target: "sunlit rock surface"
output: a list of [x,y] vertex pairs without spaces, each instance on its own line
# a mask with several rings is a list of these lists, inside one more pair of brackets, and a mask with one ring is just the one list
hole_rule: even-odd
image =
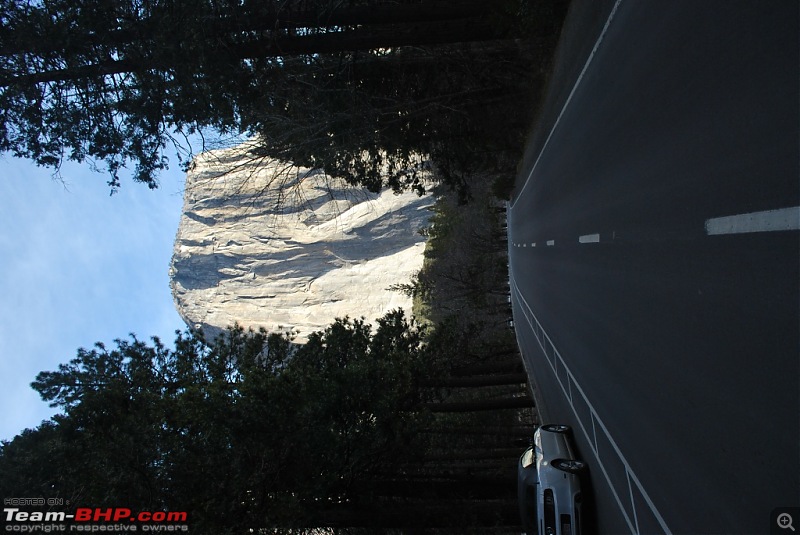
[[433,199],[410,193],[395,195],[389,190],[379,195],[356,191],[321,174],[264,161],[248,161],[241,149],[229,149],[203,154],[187,176],[183,211],[176,239],[170,272],[172,289],[178,312],[190,326],[203,328],[212,337],[235,322],[255,329],[263,327],[270,331],[292,328],[300,332],[297,341],[302,343],[311,332],[323,329],[337,317],[365,317],[369,322],[395,307],[411,311],[411,298],[389,289],[391,285],[408,282],[422,266],[424,239],[417,230],[427,225]]

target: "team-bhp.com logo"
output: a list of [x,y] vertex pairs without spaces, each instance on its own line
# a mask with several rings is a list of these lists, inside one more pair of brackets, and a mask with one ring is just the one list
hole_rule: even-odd
[[5,521],[5,532],[28,533],[77,532],[98,532],[111,533],[138,532],[188,532],[188,513],[184,511],[143,511],[135,512],[128,508],[121,507],[109,508],[96,508],[80,507],[71,512],[50,510],[46,511],[24,510],[21,506],[9,507],[7,500],[3,510],[3,517]]

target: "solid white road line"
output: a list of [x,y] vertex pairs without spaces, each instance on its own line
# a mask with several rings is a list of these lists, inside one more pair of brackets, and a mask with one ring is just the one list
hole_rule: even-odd
[[[519,298],[524,318],[530,327],[553,373],[575,416],[576,420],[584,435],[592,447],[592,451],[626,522],[632,534],[640,533],[636,511],[632,484],[636,487],[665,534],[670,535],[671,531],[613,438],[567,364],[544,329],[517,285],[512,271],[510,280],[514,294]],[[597,446],[597,429],[595,425],[599,426],[618,458],[623,464],[628,481],[628,497],[633,508],[634,519],[629,516],[623,503],[613,484],[604,464],[602,463]],[[589,408],[592,427],[591,436],[574,403],[571,386],[575,386],[577,393],[585,404]],[[563,368],[566,374],[568,384],[566,388],[558,374],[558,368]],[[553,360],[549,359],[552,353]]]
[[590,54],[562,108],[541,149],[525,183],[514,201],[510,205],[512,209],[526,188],[546,148],[566,109],[570,103],[577,88],[580,84],[588,67],[592,61],[600,45],[606,34],[610,24],[617,10],[621,0],[617,0],[614,5],[600,34]]
[[762,232],[800,230],[800,207],[784,208],[708,219],[705,224],[706,234],[711,235],[738,234]]

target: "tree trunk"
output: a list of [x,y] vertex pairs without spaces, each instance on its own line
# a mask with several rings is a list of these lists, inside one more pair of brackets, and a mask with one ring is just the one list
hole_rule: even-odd
[[[468,18],[485,18],[490,9],[489,4],[475,0],[459,2],[431,2],[420,4],[396,4],[296,11],[284,8],[276,11],[273,7],[267,7],[260,13],[234,13],[228,17],[208,18],[202,29],[209,40],[228,39],[235,40],[237,34],[255,32],[271,32],[277,30],[294,30],[302,28],[326,28],[389,24],[406,24],[424,22],[444,22]],[[163,24],[164,14],[159,12],[148,18],[124,27],[97,32],[87,28],[75,28],[68,43],[32,38],[30,34],[24,35],[22,39],[16,39],[12,32],[0,47],[0,55],[6,56],[24,54],[56,53],[60,51],[85,52],[94,47],[123,48],[138,44],[144,39],[150,40]],[[171,13],[172,18],[180,17],[179,13]]]
[[450,387],[454,388],[461,387],[478,387],[523,384],[527,383],[528,377],[526,373],[521,372],[516,373],[489,375],[463,376],[456,376],[446,377],[439,379],[425,380],[421,382],[421,386],[430,387]]
[[369,27],[355,30],[296,36],[277,37],[254,42],[231,45],[235,56],[244,59],[252,59],[262,57],[276,57],[293,55],[329,54],[347,51],[372,50],[406,46],[419,46],[491,40],[502,38],[486,21],[484,17],[435,23],[421,23],[409,25],[378,27]]
[[453,376],[463,376],[486,375],[496,373],[517,373],[524,372],[524,366],[519,355],[514,353],[516,356],[514,358],[485,362],[457,368],[453,369],[449,374]]
[[442,429],[427,429],[423,430],[424,433],[456,436],[460,435],[471,436],[497,436],[517,438],[527,438],[533,436],[533,426],[522,426],[504,427],[454,427]]
[[[348,51],[369,50],[402,46],[417,46],[492,40],[502,37],[494,27],[487,23],[485,9],[470,2],[464,9],[449,10],[440,4],[432,6],[381,6],[333,11],[327,19],[324,14],[308,13],[268,15],[255,25],[250,20],[244,28],[238,22],[210,23],[211,34],[207,38],[212,47],[221,45],[220,53],[240,60],[296,55],[328,54]],[[0,86],[35,84],[78,79],[152,69],[167,70],[172,66],[153,58],[144,58],[136,62],[125,59],[5,78],[0,81]],[[337,26],[363,24],[354,21],[364,20],[363,27],[351,30],[299,35],[272,35],[273,30],[293,25],[310,26],[315,20],[324,19],[324,26],[318,22],[312,27]],[[136,43],[137,31],[119,30],[110,36],[112,43],[100,42],[96,44],[122,48]],[[263,33],[257,39],[247,42],[239,42],[233,34],[245,31]],[[130,44],[123,41],[128,38],[135,39]],[[287,18],[296,16],[298,20],[292,22]]]
[[515,397],[500,399],[477,400],[473,401],[428,403],[422,405],[422,407],[434,413],[445,412],[470,412],[527,408],[532,408],[536,405],[530,397],[526,396],[524,397]]
[[452,503],[433,503],[403,504],[379,502],[375,503],[364,503],[359,506],[347,505],[320,510],[312,527],[396,529],[431,528],[452,528],[456,526],[480,527],[499,526],[516,526],[519,522],[515,499],[485,500],[463,501]]
[[425,462],[450,461],[492,460],[501,459],[515,459],[520,456],[521,452],[518,448],[484,448],[462,450],[458,449],[452,451],[427,455],[424,459]]
[[[424,499],[430,503],[435,503],[440,500],[459,499],[486,499],[497,498],[510,495],[514,489],[514,477],[490,477],[467,474],[460,477],[453,477],[449,474],[440,475],[434,473],[409,480],[399,479],[377,479],[356,484],[350,489],[355,495],[370,496],[414,498]],[[516,459],[522,451],[518,451],[512,458]]]

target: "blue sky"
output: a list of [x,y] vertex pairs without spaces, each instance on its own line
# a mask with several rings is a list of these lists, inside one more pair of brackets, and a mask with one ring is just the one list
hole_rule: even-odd
[[155,191],[126,180],[116,195],[110,197],[105,175],[91,171],[88,166],[67,165],[62,171],[63,183],[53,179],[50,169],[39,168],[27,161],[4,156],[0,158],[0,292],[0,402],[0,440],[10,440],[25,428],[34,427],[55,413],[29,386],[39,371],[56,369],[58,365],[74,358],[79,347],[91,348],[98,340],[111,347],[115,338],[126,338],[132,332],[145,341],[155,334],[171,348],[175,330],[185,328],[173,305],[167,273],[182,206],[183,175],[178,166],[161,175],[161,187]]

